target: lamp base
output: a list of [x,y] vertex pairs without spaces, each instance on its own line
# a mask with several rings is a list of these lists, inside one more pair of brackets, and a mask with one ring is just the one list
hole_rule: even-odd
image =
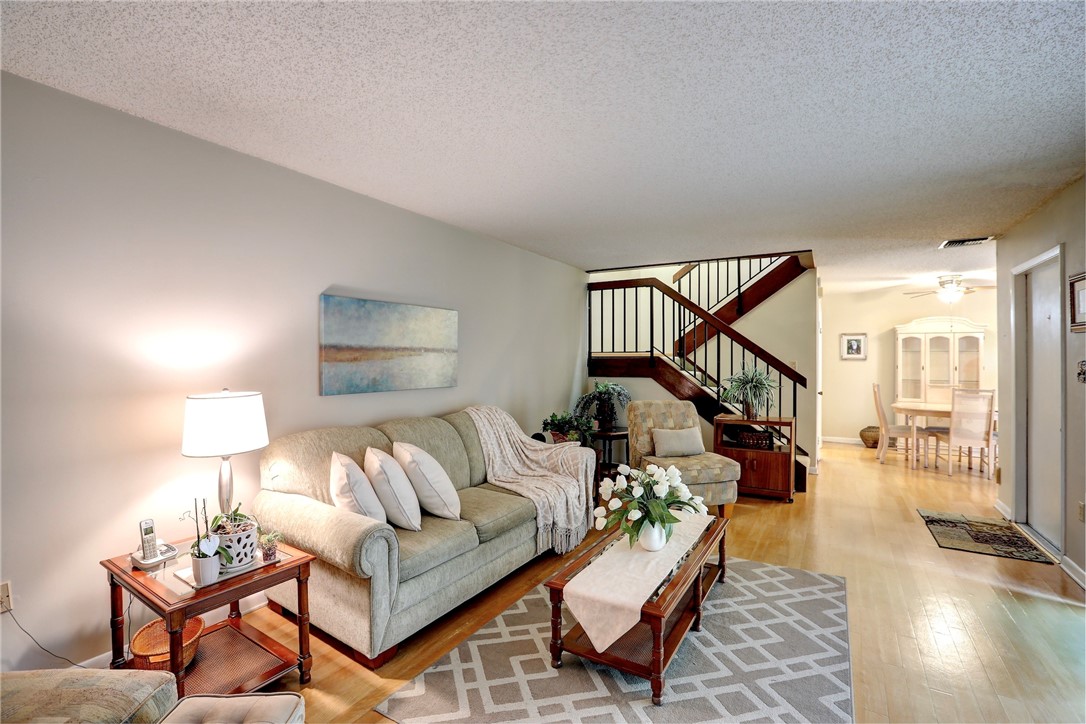
[[229,456],[224,456],[220,466],[218,486],[218,493],[220,512],[225,515],[232,512],[232,496],[233,492],[232,469]]

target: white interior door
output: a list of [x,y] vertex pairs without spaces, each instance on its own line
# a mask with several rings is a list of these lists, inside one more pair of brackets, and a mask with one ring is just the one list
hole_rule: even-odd
[[1062,292],[1062,282],[1058,260],[1053,260],[1030,271],[1026,276],[1027,411],[1027,496],[1026,523],[1062,553],[1063,488],[1062,481],[1062,416],[1061,393],[1062,361],[1060,339]]

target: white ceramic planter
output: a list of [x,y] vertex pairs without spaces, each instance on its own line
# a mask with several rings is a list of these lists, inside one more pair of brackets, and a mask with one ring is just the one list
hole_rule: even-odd
[[653,524],[649,525],[647,522],[641,526],[638,541],[639,545],[644,549],[651,552],[659,551],[667,544],[667,537],[666,532],[663,526],[659,524]]
[[229,572],[238,570],[249,565],[253,562],[258,547],[257,542],[257,527],[255,523],[251,528],[243,532],[230,534],[224,533],[218,533],[220,540],[220,545],[230,553],[233,559],[230,563],[222,562],[222,571]]
[[221,568],[221,560],[220,555],[216,554],[206,558],[191,558],[193,579],[197,586],[205,586],[217,581]]

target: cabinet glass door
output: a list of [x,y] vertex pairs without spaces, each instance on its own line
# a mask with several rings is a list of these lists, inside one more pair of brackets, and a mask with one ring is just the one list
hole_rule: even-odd
[[952,384],[951,346],[951,338],[946,335],[929,335],[928,342],[928,383],[933,386],[938,385],[948,386]]
[[967,335],[956,335],[957,351],[957,385],[964,389],[979,389],[981,376],[981,361],[980,340],[978,336],[971,334]]
[[923,400],[922,375],[923,371],[922,354],[922,336],[901,336],[900,341],[900,355],[899,398],[905,400]]

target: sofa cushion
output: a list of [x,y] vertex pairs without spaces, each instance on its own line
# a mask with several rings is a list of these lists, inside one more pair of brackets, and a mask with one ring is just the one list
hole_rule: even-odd
[[474,525],[466,520],[453,520],[423,515],[420,531],[397,530],[397,537],[399,541],[399,581],[409,580],[478,546],[479,542]]
[[456,489],[468,487],[470,470],[468,458],[462,439],[456,430],[447,422],[439,418],[427,417],[414,417],[394,420],[377,426],[392,442],[401,442],[415,445],[434,457],[448,475]]
[[463,410],[446,416],[442,418],[454,428],[461,438],[469,463],[469,484],[474,487],[486,482],[486,470],[485,461],[482,450],[482,446],[478,431],[470,415]]
[[335,505],[351,512],[383,522],[387,522],[385,511],[372,485],[356,461],[346,455],[334,452],[331,459],[329,488],[331,496]]
[[396,440],[393,444],[393,455],[407,475],[414,489],[422,509],[436,516],[456,520],[460,518],[460,502],[455,489],[448,475],[435,458],[417,446]]
[[260,457],[261,488],[280,492],[305,495],[325,503],[333,504],[329,491],[329,462],[332,452],[340,452],[348,455],[361,465],[367,450],[370,446],[391,454],[392,444],[384,434],[375,428],[359,426],[345,426],[311,430],[287,435],[272,441]]
[[0,708],[0,720],[7,722],[157,722],[177,701],[176,682],[172,673],[163,671],[50,669],[42,670],[6,672],[0,674],[0,689],[3,693]]
[[385,511],[389,523],[404,529],[419,530],[421,525],[421,512],[418,499],[405,471],[392,456],[375,448],[370,448],[366,451],[364,469]]
[[459,491],[461,506],[461,518],[470,521],[475,527],[480,543],[484,543],[521,524],[536,517],[535,505],[528,499],[515,494],[504,494],[480,487],[472,487]]
[[645,455],[642,460],[644,465],[653,464],[666,469],[673,464],[681,472],[682,482],[690,486],[700,484],[738,480],[741,473],[741,468],[738,462],[724,456],[710,452],[706,452],[698,455],[679,457],[660,457],[649,455]]

